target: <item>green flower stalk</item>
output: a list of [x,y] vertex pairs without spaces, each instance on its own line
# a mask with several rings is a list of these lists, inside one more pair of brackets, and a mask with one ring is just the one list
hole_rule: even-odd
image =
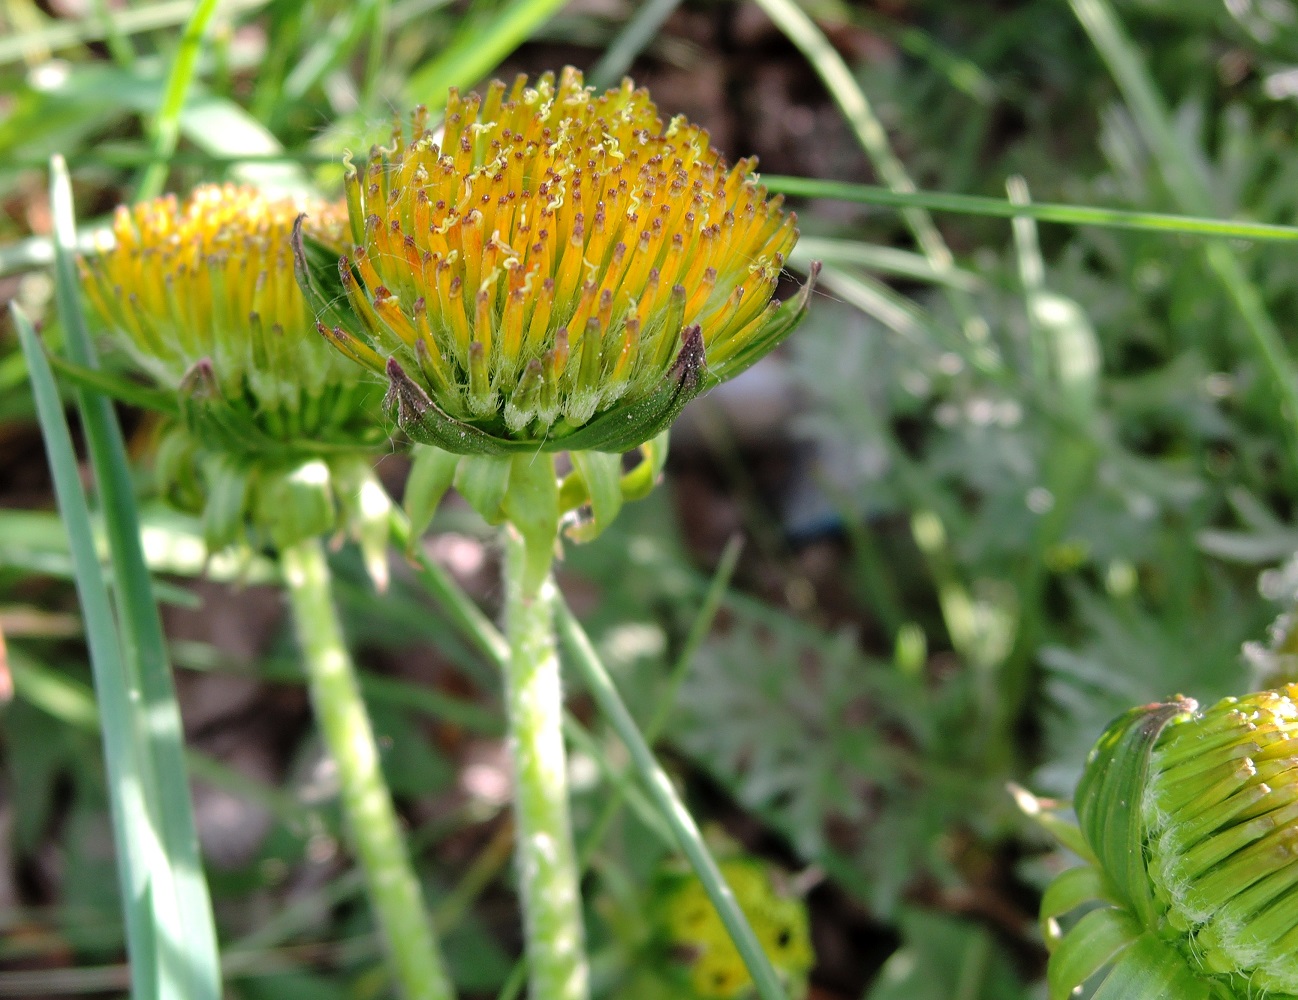
[[342,805],[396,979],[406,1000],[446,1000],[453,996],[379,764],[379,754],[332,601],[321,535],[347,530],[358,536],[378,584],[385,580],[389,503],[369,469],[376,445],[385,437],[368,416],[378,402],[373,381],[320,341],[294,278],[289,233],[304,207],[313,210],[313,235],[325,245],[342,237],[342,209],[266,198],[250,188],[201,186],[183,203],[169,197],[118,210],[113,243],[82,265],[84,289],[120,342],[160,385],[177,393],[179,418],[166,432],[157,465],[172,498],[203,512],[207,541],[214,548],[247,538],[277,546],[304,657],[317,722],[337,768]]
[[[1043,928],[1053,951],[1048,969],[1051,1000],[1065,997],[1097,973],[1101,982],[1095,995],[1130,1000],[1253,1000],[1298,997],[1298,703],[1298,685],[1223,700],[1204,712],[1189,698],[1145,706],[1128,712],[1109,727],[1089,757],[1074,800],[1080,828],[1063,834],[1088,863],[1061,875],[1046,893],[1042,907]],[[1100,901],[1061,937],[1057,919],[1087,901]]]
[[[425,527],[443,493],[453,486],[490,522],[505,525],[506,629],[511,653],[505,681],[515,768],[519,883],[525,912],[531,992],[539,1000],[583,1000],[588,994],[579,881],[568,814],[558,662],[554,654],[551,566],[561,528],[575,541],[591,540],[615,517],[623,503],[650,490],[665,460],[668,427],[690,397],[746,369],[781,342],[803,316],[812,282],[784,306],[771,300],[786,257],[797,238],[796,219],[752,177],[753,159],[728,167],[701,129],[678,117],[664,124],[647,93],[630,83],[597,96],[571,67],[559,75],[491,83],[484,97],[451,92],[437,132],[422,108],[361,166],[344,160],[349,240],[334,254],[301,221],[294,240],[298,281],[316,315],[321,336],[359,369],[386,382],[398,425],[418,447],[405,502],[416,528]],[[639,449],[639,464],[624,472],[621,454]],[[556,452],[568,452],[570,469],[560,478]]]

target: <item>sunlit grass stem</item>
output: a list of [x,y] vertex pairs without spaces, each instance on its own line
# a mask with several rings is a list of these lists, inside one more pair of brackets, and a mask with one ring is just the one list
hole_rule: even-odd
[[312,702],[322,736],[336,766],[344,813],[366,878],[369,894],[404,1000],[451,1000],[454,991],[443,965],[417,881],[407,853],[391,798],[380,768],[379,755],[350,654],[347,650],[330,592],[330,578],[325,553],[319,539],[311,538],[282,551],[281,562],[308,677]]

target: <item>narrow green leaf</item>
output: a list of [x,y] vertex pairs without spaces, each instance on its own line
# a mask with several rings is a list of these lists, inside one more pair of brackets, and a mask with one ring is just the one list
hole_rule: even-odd
[[[208,25],[218,6],[218,0],[198,0],[187,24],[174,57],[161,104],[151,126],[154,152],[162,157],[169,157],[176,147],[180,132],[180,118],[201,51],[202,41]],[[157,196],[162,190],[167,172],[167,162],[155,162],[146,168],[136,188],[134,200],[138,201]]]
[[1046,929],[1048,924],[1086,902],[1105,899],[1107,892],[1102,874],[1093,866],[1082,865],[1060,873],[1049,886],[1043,896],[1039,911],[1039,918],[1044,936],[1049,939],[1050,935]]
[[722,875],[696,823],[673,784],[657,761],[599,659],[584,630],[562,598],[555,603],[556,622],[562,640],[589,691],[612,727],[627,748],[639,777],[671,828],[676,840],[704,887],[751,975],[761,1000],[786,1000],[778,978],[732,891]]
[[461,457],[432,446],[415,444],[412,449],[412,462],[403,497],[403,508],[412,525],[412,545],[416,542],[429,525],[440,502],[453,483],[456,468]]
[[[78,391],[82,422],[103,507],[119,616],[123,672],[135,750],[138,789],[162,854],[148,873],[160,941],[161,996],[185,1000],[221,1000],[219,957],[209,895],[203,872],[190,802],[188,777],[183,754],[183,735],[160,620],[142,548],[134,488],[122,433],[108,399],[84,389]],[[79,302],[79,284],[73,259],[76,234],[70,182],[61,157],[53,160],[51,197],[56,236],[55,292],[69,353],[75,363],[93,370],[97,362]]]
[[129,696],[130,684],[125,671],[106,586],[95,549],[88,503],[79,479],[78,464],[52,373],[29,320],[15,303],[10,308],[22,348],[27,358],[32,386],[54,482],[56,500],[68,534],[102,719],[105,763],[109,784],[115,790],[110,807],[119,862],[118,875],[133,974],[133,994],[142,1000],[157,996],[159,957],[151,947],[153,915],[146,896],[152,868],[152,823],[142,795],[141,770]]
[[[482,518],[490,524],[498,524],[505,515],[502,506],[510,485],[511,472],[513,468],[512,459],[485,455],[466,456],[457,464],[454,475],[454,485],[456,489]],[[540,459],[548,467],[552,463],[547,459]]]
[[563,0],[511,0],[486,19],[466,19],[457,35],[438,57],[411,74],[404,91],[406,105],[422,103],[434,108],[444,103],[447,91],[451,86],[466,87],[477,83],[497,66],[563,5]]
[[[1213,211],[1212,186],[1200,161],[1186,150],[1172,123],[1172,118],[1148,73],[1144,59],[1127,36],[1107,0],[1069,0],[1072,7],[1116,81],[1142,135],[1155,154],[1155,160],[1181,211],[1197,213]],[[1249,279],[1232,248],[1214,242],[1204,247],[1205,261],[1232,298],[1250,336],[1250,346],[1268,376],[1280,409],[1282,426],[1288,440],[1291,462],[1298,462],[1298,384],[1284,341],[1256,286]]]
[[604,530],[615,518],[623,503],[621,456],[604,452],[576,451],[569,454],[575,469],[585,483],[591,507],[591,519],[587,522],[568,529],[568,536],[579,541],[591,540]]
[[131,405],[172,416],[179,416],[180,409],[174,393],[151,389],[129,380],[105,371],[75,363],[51,353],[48,358],[52,367],[61,377],[75,386]]
[[1104,207],[1037,202],[1021,206],[997,198],[932,191],[893,191],[883,187],[841,181],[763,174],[760,181],[773,193],[901,208],[915,207],[948,213],[1011,219],[1020,216],[1042,222],[1231,239],[1290,242],[1298,241],[1298,226],[1218,219],[1196,214],[1178,214],[1122,210]]
[[654,40],[662,26],[680,4],[681,0],[647,0],[638,6],[588,75],[587,80],[590,85],[602,90],[614,86],[628,70],[636,57]]

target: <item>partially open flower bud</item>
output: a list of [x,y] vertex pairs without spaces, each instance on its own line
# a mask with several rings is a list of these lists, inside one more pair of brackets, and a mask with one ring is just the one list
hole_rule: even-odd
[[111,240],[82,264],[83,287],[99,313],[134,359],[163,388],[177,392],[181,421],[168,432],[158,463],[170,494],[204,510],[209,545],[218,546],[237,540],[250,524],[283,545],[364,517],[359,492],[369,453],[384,436],[371,417],[383,389],[374,379],[322,343],[294,277],[290,235],[296,216],[307,210],[316,240],[339,247],[345,220],[342,206],[266,197],[250,187],[200,186],[183,203],[171,195],[117,211]]
[[1298,704],[1298,685],[1222,701],[1204,712],[1191,699],[1151,705],[1128,712],[1110,726],[1090,756],[1074,802],[1090,866],[1065,872],[1047,892],[1041,913],[1050,938],[1057,937],[1055,919],[1092,897],[1109,904],[1089,912],[1058,942],[1048,967],[1052,999],[1062,997],[1104,968],[1104,995],[1132,999],[1298,997]]
[[318,269],[304,252],[298,270],[326,336],[341,353],[389,380],[400,424],[414,440],[462,455],[571,450],[628,451],[664,430],[689,398],[709,385],[738,373],[773,348],[795,325],[805,307],[806,291],[784,307],[770,301],[785,260],[797,237],[796,220],[751,177],[752,159],[727,167],[702,130],[679,117],[664,125],[646,91],[624,84],[597,97],[571,68],[560,76],[491,84],[485,96],[450,94],[441,133],[430,131],[425,110],[416,110],[409,138],[398,132],[391,149],[375,149],[361,168],[347,167],[347,196],[352,244],[332,271]]

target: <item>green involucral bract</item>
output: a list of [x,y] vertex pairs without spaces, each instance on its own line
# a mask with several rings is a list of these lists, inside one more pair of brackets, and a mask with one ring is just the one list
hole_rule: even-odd
[[[1145,706],[1126,713],[1108,728],[1090,755],[1074,801],[1089,865],[1064,873],[1047,892],[1042,905],[1043,927],[1053,948],[1048,975],[1052,1000],[1061,1000],[1093,975],[1101,975],[1098,996],[1140,1000],[1254,1000],[1298,997],[1298,703],[1298,685],[1224,700],[1204,712],[1189,698]],[[1099,902],[1063,935],[1057,920],[1080,905]]]

